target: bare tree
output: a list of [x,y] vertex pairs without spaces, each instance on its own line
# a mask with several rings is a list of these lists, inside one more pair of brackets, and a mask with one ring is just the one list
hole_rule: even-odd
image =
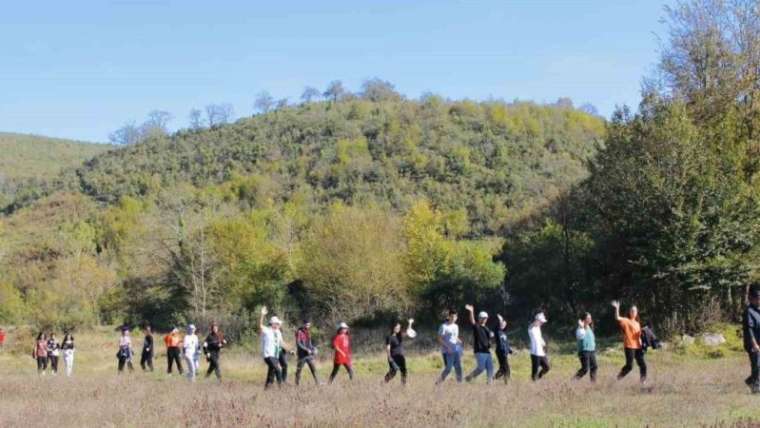
[[305,103],[310,103],[314,100],[321,96],[321,94],[318,89],[315,88],[311,86],[307,86],[304,90],[301,96],[301,100]]
[[366,99],[377,102],[377,101],[390,100],[397,100],[401,99],[401,95],[396,91],[394,85],[387,81],[378,78],[374,78],[363,81],[361,96]]
[[173,118],[170,112],[159,110],[154,110],[148,113],[148,117],[143,126],[155,130],[159,130],[164,133],[168,133],[168,124]]
[[340,99],[346,95],[346,90],[340,80],[334,80],[328,84],[327,88],[323,94],[324,97],[334,102],[338,101]]
[[233,109],[232,105],[227,103],[221,104],[210,104],[205,107],[208,125],[211,127],[229,123],[231,121],[233,114]]
[[286,108],[288,105],[288,100],[287,96],[276,101],[275,108],[278,110]]
[[194,108],[190,110],[189,119],[190,129],[195,130],[200,130],[203,126],[203,116],[202,118],[203,112],[199,109]]
[[138,127],[133,120],[125,124],[120,128],[109,134],[109,141],[115,145],[131,145],[139,143],[142,139],[142,133],[139,127]]
[[257,96],[254,105],[255,110],[261,113],[267,113],[272,110],[273,106],[275,105],[275,101],[271,95],[268,91],[261,91]]

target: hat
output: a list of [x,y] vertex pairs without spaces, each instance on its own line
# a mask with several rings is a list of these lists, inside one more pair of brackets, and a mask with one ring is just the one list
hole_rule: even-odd
[[272,316],[270,319],[269,324],[272,325],[281,325],[282,323],[280,319],[276,316]]
[[121,331],[123,332],[130,331],[129,326],[125,325],[124,324],[121,328]]
[[478,317],[479,319],[483,319],[488,318],[488,313],[484,311],[480,311],[482,312],[479,312]]
[[193,324],[189,324],[187,328],[190,331],[195,331],[196,329],[195,325]]
[[345,322],[341,322],[340,324],[339,322],[338,328],[341,329],[348,329],[349,327]]
[[546,324],[547,320],[544,313],[543,312],[539,312],[535,317],[535,320]]
[[177,327],[173,327],[171,331],[173,333],[177,333],[179,331]]

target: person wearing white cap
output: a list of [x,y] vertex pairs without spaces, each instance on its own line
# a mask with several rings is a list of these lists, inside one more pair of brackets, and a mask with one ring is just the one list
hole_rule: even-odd
[[[259,326],[261,337],[261,352],[268,369],[265,388],[269,388],[276,380],[279,387],[286,380],[283,368],[283,352],[288,348],[284,342],[281,330],[282,322],[277,316],[272,316],[269,321],[269,326],[265,325],[265,318],[268,313],[268,310],[265,305],[261,310],[261,314]],[[287,366],[285,365],[285,371]]]
[[183,355],[188,367],[187,374],[188,380],[195,381],[199,365],[200,353],[199,344],[199,340],[196,334],[196,328],[193,324],[189,324],[187,328],[187,332],[183,340]]
[[473,329],[473,345],[477,366],[470,374],[465,377],[466,382],[470,382],[485,370],[487,374],[487,383],[492,384],[494,376],[494,369],[492,356],[490,350],[491,340],[494,336],[493,332],[486,326],[488,319],[488,315],[485,311],[481,311],[476,322],[474,312],[474,307],[468,304],[465,307],[469,314],[469,318]]
[[344,322],[342,322],[338,325],[338,329],[332,341],[332,345],[335,352],[334,354],[333,369],[329,378],[329,383],[333,382],[341,366],[345,367],[345,368],[351,381],[353,379],[352,358],[351,343],[348,325]]
[[528,330],[531,347],[531,379],[535,381],[542,378],[550,369],[550,367],[546,352],[546,344],[542,336],[541,326],[547,322],[544,312],[540,312],[535,315],[534,321],[531,324]]

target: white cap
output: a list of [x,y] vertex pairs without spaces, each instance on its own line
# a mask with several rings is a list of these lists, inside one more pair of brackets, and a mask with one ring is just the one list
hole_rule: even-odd
[[280,325],[282,324],[281,320],[276,316],[272,316],[270,319],[269,324],[272,325],[276,325],[274,324]]
[[488,318],[488,313],[484,311],[480,311],[482,312],[479,312],[478,317],[480,319]]
[[348,329],[349,327],[345,322],[341,322],[338,326],[339,329]]
[[190,331],[195,331],[196,329],[195,325],[193,324],[189,324],[187,328]]
[[546,324],[547,320],[544,313],[543,312],[539,312],[535,317],[535,320]]

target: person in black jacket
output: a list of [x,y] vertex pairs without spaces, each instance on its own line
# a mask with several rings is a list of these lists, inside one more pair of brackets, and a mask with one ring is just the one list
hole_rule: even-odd
[[494,377],[495,380],[503,377],[505,385],[508,382],[511,376],[511,370],[509,364],[508,357],[512,352],[509,342],[506,330],[507,326],[507,323],[500,314],[497,314],[499,324],[496,336],[496,354],[499,365],[499,368]]
[[58,371],[58,365],[60,350],[60,345],[55,336],[53,332],[50,332],[48,336],[47,347],[47,352],[48,362],[54,376]]
[[152,334],[152,329],[150,325],[145,325],[145,334],[141,356],[140,365],[143,371],[148,371],[152,372],[153,370],[154,342]]
[[748,299],[749,299],[749,304],[744,311],[742,324],[743,330],[744,347],[750,360],[751,374],[744,382],[750,387],[753,394],[760,394],[760,284],[756,283],[750,287]]
[[204,341],[203,346],[203,351],[209,363],[208,369],[206,373],[206,379],[210,376],[212,372],[216,374],[217,380],[221,382],[222,375],[220,365],[220,350],[227,344],[223,334],[216,323],[212,323],[210,327],[210,332]]

